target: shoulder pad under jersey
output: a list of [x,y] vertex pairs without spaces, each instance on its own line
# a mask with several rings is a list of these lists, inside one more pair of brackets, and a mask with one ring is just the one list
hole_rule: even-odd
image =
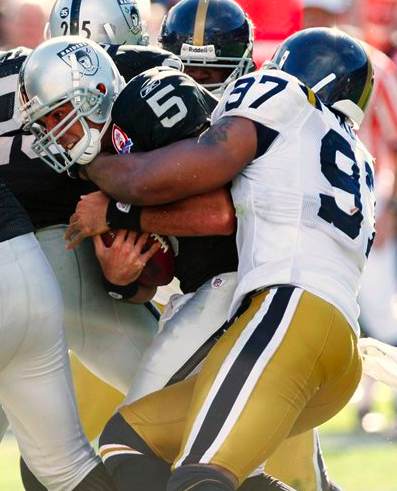
[[132,79],[127,85],[115,102],[112,112],[112,120],[118,128],[123,130],[133,142],[134,149],[146,151],[161,147],[184,138],[195,135],[209,123],[211,113],[218,101],[209,92],[197,83],[189,76],[176,70],[165,67],[158,67],[146,71]]
[[182,71],[184,69],[182,61],[175,54],[157,47],[146,46],[123,45],[118,47],[117,46],[117,51],[109,47],[108,52],[112,58],[120,72],[127,82],[132,78],[141,73],[151,68],[159,66],[167,66]]
[[273,69],[264,69],[244,76],[228,86],[218,106],[211,117],[214,124],[221,116],[238,116],[253,120],[278,131],[282,130],[291,123],[302,120],[302,112],[311,110],[315,108],[321,110],[321,103],[313,92],[302,84],[296,77],[282,71]]

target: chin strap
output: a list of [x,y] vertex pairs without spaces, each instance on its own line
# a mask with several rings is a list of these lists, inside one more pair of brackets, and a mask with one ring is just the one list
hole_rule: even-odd
[[96,156],[100,153],[101,149],[101,142],[102,138],[109,126],[111,121],[110,118],[106,122],[101,130],[99,130],[96,128],[87,128],[83,124],[84,135],[76,145],[69,151],[69,155],[72,160],[77,157],[76,163],[82,165],[86,165],[92,162]]

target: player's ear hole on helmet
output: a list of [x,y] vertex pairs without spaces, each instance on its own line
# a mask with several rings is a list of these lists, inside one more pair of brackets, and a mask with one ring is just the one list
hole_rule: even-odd
[[105,95],[107,94],[107,88],[105,84],[101,83],[99,83],[96,87],[98,91]]

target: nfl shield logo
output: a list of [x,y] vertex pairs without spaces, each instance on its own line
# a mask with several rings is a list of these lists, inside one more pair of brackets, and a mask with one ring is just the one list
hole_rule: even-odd
[[64,19],[69,16],[69,9],[66,7],[65,7],[61,9],[60,14],[61,19]]
[[112,142],[117,154],[129,154],[133,146],[133,142],[128,136],[120,127],[113,123],[112,134]]

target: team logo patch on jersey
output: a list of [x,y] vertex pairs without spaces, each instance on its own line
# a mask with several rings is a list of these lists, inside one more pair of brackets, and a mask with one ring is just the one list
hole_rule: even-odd
[[61,19],[64,19],[69,16],[69,8],[67,7],[65,7],[61,9],[60,14]]
[[159,79],[151,81],[150,82],[150,78],[148,81],[144,83],[140,91],[140,95],[142,99],[144,99],[157,87],[161,84],[161,80]]
[[63,50],[57,53],[58,57],[71,68],[77,67],[81,75],[86,76],[92,76],[97,73],[99,66],[99,62],[97,54],[95,52],[88,44],[81,42],[82,43],[70,44]]
[[112,142],[117,154],[129,154],[133,146],[133,142],[128,136],[120,127],[113,123],[112,134]]

